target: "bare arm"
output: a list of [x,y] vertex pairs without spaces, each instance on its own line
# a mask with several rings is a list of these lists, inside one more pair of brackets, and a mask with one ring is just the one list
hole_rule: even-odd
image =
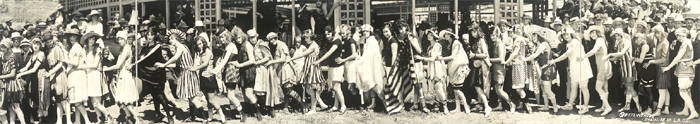
[[481,53],[479,54],[474,54],[473,58],[483,59],[487,59],[489,56],[488,51],[488,47],[485,43],[485,41],[481,40],[479,40],[477,44],[478,44],[481,50]]
[[500,45],[499,49],[498,47],[498,52],[499,54],[497,58],[491,58],[490,61],[493,62],[498,62],[503,63],[505,61],[506,51],[504,47],[504,44],[503,43],[500,43],[496,45]]
[[252,51],[253,47],[250,45],[249,44],[247,45],[244,44],[243,47],[245,47],[245,52],[246,52],[249,59],[248,60],[248,61],[241,63],[237,64],[239,65],[233,65],[239,68],[245,67],[255,64],[254,56],[254,52]]
[[[109,71],[116,70],[123,66],[126,60],[126,59],[131,57],[131,50],[124,50],[127,52],[122,51],[119,56],[115,65],[108,67],[103,67],[103,71]],[[128,47],[130,47],[129,45]]]
[[[625,47],[621,50],[615,53],[611,53],[607,55],[609,56],[614,57],[619,57],[625,54],[625,52],[629,50],[630,48],[630,46],[629,45],[625,45]],[[625,42],[627,42],[626,40]]]
[[319,63],[323,61],[329,57],[334,51],[335,53],[335,51],[338,47],[338,45],[334,45],[328,50],[330,51],[327,51],[324,55],[314,62],[315,63]]
[[[297,56],[293,56],[293,57],[289,59],[291,60],[295,60],[306,56],[312,53],[312,52],[316,52],[315,51],[314,49],[306,49],[306,50],[302,52],[302,53]],[[314,47],[315,46],[311,46],[310,48]]]
[[212,54],[210,49],[207,49],[203,54],[205,55],[201,58],[202,62],[198,65],[193,66],[190,68],[188,69],[191,71],[196,71],[206,67],[209,65],[209,61],[211,61],[210,57],[211,58],[212,58]]
[[689,44],[688,44],[684,42],[682,45],[683,46],[679,49],[678,53],[670,63],[668,66],[664,67],[664,69],[662,70],[666,71],[673,67],[680,62],[681,62],[681,58],[684,56],[686,51]]
[[184,52],[186,52],[186,51],[182,49],[186,49],[184,48],[185,47],[179,46],[183,44],[179,44],[177,49],[174,55],[167,61],[161,65],[161,67],[165,67],[167,65],[171,64],[180,59]]
[[[551,64],[559,62],[564,60],[568,58],[573,52],[572,53],[572,49],[570,46],[567,51],[557,58],[555,59],[550,62],[549,63]],[[571,60],[569,61],[574,61],[572,60]]]
[[599,51],[599,48],[600,50],[602,46],[603,48],[602,43],[603,42],[597,42],[600,40],[596,40],[596,42],[594,46],[590,51],[585,54],[584,58],[588,58],[594,55],[595,55],[595,53]]
[[224,68],[227,62],[230,58],[232,55],[233,54],[239,54],[236,52],[238,52],[237,48],[234,46],[228,46],[232,49],[227,49],[225,55],[221,59],[224,61],[220,61],[216,64],[216,68],[215,66],[214,70],[219,70],[223,69],[223,66]]
[[390,44],[392,57],[391,58],[391,64],[393,65],[397,63],[395,61],[398,55],[398,43],[392,43]]
[[14,69],[12,69],[10,73],[4,75],[0,75],[0,79],[6,79],[15,77],[16,73],[16,70]]
[[535,52],[536,53],[531,54],[531,55],[526,57],[524,61],[531,61],[533,60],[541,54],[543,53],[546,48],[546,46],[544,46],[549,44],[547,44],[543,43],[539,45]]
[[19,72],[21,73],[17,74],[17,77],[19,77],[34,73],[37,71],[41,64],[41,61],[42,63],[45,59],[45,57],[43,53],[44,52],[39,52],[41,53],[38,53],[37,59],[39,59],[38,61],[34,60],[31,61],[36,62],[38,63],[34,63],[32,67],[30,69],[23,71],[25,72]]
[[521,49],[519,45],[518,47],[516,44],[516,47],[512,50],[517,52],[513,52],[509,58],[503,63],[506,64],[513,62],[517,55],[518,56],[519,56],[519,52],[516,51],[519,51]]
[[642,46],[640,55],[639,56],[639,57],[634,60],[637,63],[643,63],[643,62],[645,58],[647,53],[648,53],[650,48],[649,47],[649,46],[645,44],[645,45]]
[[152,49],[149,51],[149,53],[142,57],[140,58],[142,59],[140,59],[133,64],[135,64],[139,63],[147,58],[153,54],[158,50],[160,50],[159,48],[162,46],[159,44],[157,45]]

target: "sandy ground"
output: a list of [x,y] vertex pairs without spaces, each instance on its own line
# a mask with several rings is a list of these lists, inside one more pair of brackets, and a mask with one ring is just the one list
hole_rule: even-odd
[[[572,114],[576,111],[561,111],[558,115],[552,114],[547,111],[543,111],[527,114],[521,111],[513,113],[501,111],[492,112],[491,116],[485,118],[483,112],[473,112],[469,114],[462,112],[445,114],[436,111],[432,113],[427,114],[417,111],[406,111],[393,115],[388,115],[382,112],[377,112],[354,109],[350,108],[345,113],[335,112],[320,112],[310,115],[305,115],[301,113],[291,113],[285,110],[278,110],[276,119],[265,115],[261,121],[257,121],[254,117],[249,116],[246,123],[258,123],[267,124],[274,123],[297,124],[367,124],[394,124],[392,123],[403,124],[409,123],[416,124],[432,124],[455,123],[470,123],[479,124],[488,123],[527,124],[560,124],[564,123],[579,124],[599,123],[610,124],[666,123],[700,123],[700,119],[696,119],[692,121],[685,121],[683,116],[667,115],[653,118],[623,113],[618,113],[614,112],[604,117],[598,115],[599,113],[590,112],[584,115]],[[154,116],[153,105],[149,96],[147,96],[140,106],[136,108],[141,111],[139,116],[144,123],[164,123],[167,119],[157,122],[153,121]],[[189,122],[182,122],[187,114],[177,109],[176,114],[176,123],[193,123],[191,124],[203,123],[201,121]],[[108,111],[113,115],[119,115],[119,109],[115,106],[109,106]],[[233,118],[229,117],[225,123],[240,123],[238,117]],[[221,123],[219,116],[215,115],[215,121],[210,123],[216,124]],[[186,101],[177,99],[176,103],[180,105],[187,105]],[[228,115],[234,112],[226,111]],[[95,116],[91,115],[93,121]]]

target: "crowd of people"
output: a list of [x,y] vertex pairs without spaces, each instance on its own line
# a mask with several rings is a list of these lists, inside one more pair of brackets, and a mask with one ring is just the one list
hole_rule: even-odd
[[[236,24],[236,20],[217,20],[213,30],[207,30],[203,21],[197,19],[192,27],[180,20],[168,30],[162,20],[154,17],[139,19],[134,16],[129,19],[119,18],[107,21],[101,20],[101,12],[93,9],[88,15],[70,14],[65,22],[61,16],[30,24],[19,30],[4,27],[0,32],[0,62],[1,95],[0,123],[47,122],[49,112],[56,112],[56,123],[92,123],[87,112],[94,112],[97,116],[96,122],[117,123],[117,117],[128,123],[136,123],[140,121],[138,108],[146,95],[151,95],[156,116],[155,123],[167,117],[167,122],[174,123],[174,112],[188,112],[186,122],[198,121],[211,122],[217,116],[223,122],[230,118],[239,118],[242,123],[251,115],[260,121],[263,115],[274,118],[276,112],[282,110],[309,115],[322,111],[343,113],[349,109],[374,110],[393,114],[409,110],[427,113],[478,112],[488,116],[492,111],[533,112],[530,97],[542,98],[544,105],[537,110],[558,113],[560,109],[573,112],[606,115],[614,110],[647,114],[655,117],[669,113],[670,87],[677,87],[683,102],[682,111],[675,113],[691,120],[698,117],[692,98],[691,89],[695,74],[695,65],[700,64],[693,48],[700,45],[698,34],[700,18],[684,18],[680,11],[656,8],[660,11],[637,11],[636,15],[616,16],[605,10],[583,12],[588,14],[545,19],[546,25],[532,24],[532,17],[524,16],[516,22],[501,20],[490,23],[469,23],[462,34],[455,34],[453,29],[437,29],[434,24],[420,23],[416,31],[409,30],[413,26],[402,20],[390,21],[377,28],[370,25],[352,26],[344,24],[304,30],[290,42],[280,39],[282,32],[271,32],[262,37],[254,28],[245,31]],[[624,108],[611,107],[608,82],[613,76],[614,68],[619,69],[625,91]],[[590,90],[598,93],[602,105],[589,113]],[[111,101],[120,107],[121,115],[110,115],[106,108],[106,101]],[[560,106],[555,96],[565,96],[569,101]],[[173,103],[177,99],[186,99],[189,105]],[[331,92],[332,103],[326,103],[327,96],[321,94]],[[588,88],[589,80],[595,80],[594,91]],[[565,89],[566,93],[554,93],[552,89]],[[448,107],[448,101],[454,101],[454,108]],[[580,94],[582,99],[575,105]]]

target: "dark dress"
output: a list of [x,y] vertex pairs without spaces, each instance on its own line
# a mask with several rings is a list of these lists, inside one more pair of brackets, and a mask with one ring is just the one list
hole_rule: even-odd
[[[538,57],[538,62],[541,67],[546,65],[547,64],[549,60],[553,60],[554,58],[553,52],[552,51],[550,47],[552,47],[547,43],[542,43],[539,45],[545,45],[546,48],[545,49]],[[546,81],[551,81],[555,79],[557,74],[556,66],[555,65],[551,65],[542,69],[541,80]]]
[[385,86],[384,90],[384,94],[386,109],[387,112],[392,113],[398,112],[403,109],[404,105],[404,100],[413,88],[412,84],[413,79],[410,75],[414,73],[414,71],[411,67],[413,64],[413,50],[410,45],[407,41],[399,42],[396,40],[389,40],[398,43],[398,55],[394,61],[395,64],[391,68],[388,74],[388,80]]
[[[636,65],[635,63],[635,68],[637,68],[637,72],[638,74],[637,79],[642,87],[654,87],[654,81],[656,78],[656,73],[657,69],[656,65],[650,65],[649,67],[645,68],[642,66],[645,64],[641,64],[637,63]],[[641,63],[647,63],[651,60],[652,60],[654,55],[653,52],[651,48],[655,48],[653,46],[649,45],[650,50],[646,54],[642,55],[644,57],[644,61]],[[639,45],[641,46],[635,47],[633,49],[633,56],[639,59],[643,45]]]
[[[656,88],[661,89],[666,89],[670,87],[670,83],[672,78],[672,71],[668,71],[664,72],[662,71],[662,67],[664,67],[668,65],[671,57],[669,57],[670,53],[669,51],[671,46],[670,47],[668,43],[661,43],[659,44],[664,46],[659,46],[659,48],[656,48],[655,53],[655,59],[664,59],[663,62],[656,67],[657,79],[655,83],[656,83]],[[666,41],[662,41],[660,42],[664,42]]]
[[[25,94],[25,89],[23,84],[14,78],[7,78],[9,79],[4,79],[2,80],[5,88],[5,99],[5,103],[2,104],[20,103],[23,98],[24,98]],[[14,70],[18,67],[16,61],[15,54],[8,54],[5,56],[5,60],[3,60],[2,67],[2,74],[7,74]]]
[[156,49],[152,55],[149,56],[145,58],[137,65],[138,69],[138,78],[139,78],[145,82],[147,82],[143,84],[146,85],[163,86],[166,79],[165,69],[156,67],[154,65],[159,62],[161,63],[165,63],[166,61],[165,59],[162,55],[162,46],[158,48],[157,49],[153,46],[145,46],[145,47],[141,49],[141,54],[142,56],[148,54],[151,50]]
[[[244,89],[247,88],[253,88],[256,75],[256,69],[251,66],[247,66],[245,67],[239,68],[240,76],[241,74],[240,81],[240,87]],[[248,54],[244,45],[251,45],[250,49],[251,48],[253,48],[253,46],[247,42],[246,42],[243,44],[238,45],[241,46],[239,50],[238,60],[239,63],[242,63],[247,61],[250,59],[255,59],[253,58],[248,58]]]

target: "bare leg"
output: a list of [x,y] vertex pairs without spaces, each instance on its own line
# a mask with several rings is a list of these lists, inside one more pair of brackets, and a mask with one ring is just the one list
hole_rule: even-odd
[[565,110],[572,110],[575,103],[574,103],[578,95],[578,83],[580,82],[569,81],[570,83],[568,90],[567,89],[569,97],[568,98],[568,103],[562,108]]
[[666,89],[658,89],[659,95],[657,107],[656,111],[651,115],[654,116],[660,116],[662,111],[663,108],[664,110],[667,94],[668,96],[668,90]]
[[551,103],[555,113],[558,112],[558,106],[556,100],[555,94],[552,92],[551,87],[551,81],[545,81],[544,85],[543,86],[544,95],[545,93],[547,98],[545,98],[545,104],[547,100],[548,99]]
[[[314,96],[316,97],[316,101],[321,108],[325,108],[324,109],[329,107],[328,105],[324,103],[320,96],[322,91],[320,90],[314,90],[315,94]],[[315,107],[314,105],[313,107]]]
[[[484,109],[485,117],[487,117],[489,116],[492,109],[491,108],[488,104],[488,100],[484,92],[484,90],[479,87],[475,87],[475,89],[477,92],[477,94],[480,99],[484,105],[485,108]],[[469,110],[468,106],[469,105],[465,103],[465,109]],[[459,97],[463,97],[464,94],[458,94],[462,96]]]
[[307,115],[314,114],[316,111],[316,105],[318,102],[317,103],[318,98],[317,100],[318,97],[315,97],[317,93],[316,93],[317,91],[309,87],[310,88],[306,88],[307,92],[310,96],[310,105],[311,105],[309,109],[311,109],[306,113]]
[[344,95],[341,88],[341,82],[335,82],[334,85],[333,89],[335,93],[336,97],[335,99],[337,100],[340,106],[339,105],[339,110],[340,112],[344,112],[346,109],[345,101],[344,99]]
[[583,109],[579,110],[579,114],[582,114],[587,112],[588,110],[588,105],[590,97],[589,91],[588,90],[588,86],[587,82],[583,81],[578,83],[580,88],[581,88],[581,90],[583,97]]
[[55,105],[56,107],[56,123],[58,124],[62,124],[63,121],[62,116],[62,106],[61,102],[59,102]]
[[[466,99],[463,95],[462,91],[461,91],[457,89],[453,90],[453,91],[455,95],[455,109],[449,112],[460,112],[461,110],[461,104],[468,104],[466,103]],[[462,94],[462,96],[458,95],[461,94]],[[470,110],[465,110],[468,111]]]
[[71,113],[70,104],[66,101],[65,100],[61,102],[61,106],[65,113],[66,118],[65,121],[66,119],[66,124],[72,124],[72,122],[70,118],[71,117]]
[[[596,86],[595,88],[599,95],[602,102],[602,104],[601,108],[595,110],[595,112],[602,112],[601,115],[606,115],[613,110],[609,104],[608,99],[609,93],[607,88],[608,82],[608,80],[602,79],[597,79],[596,82]],[[629,100],[628,98],[627,100]],[[583,88],[582,89],[583,91]]]
[[[684,101],[685,105],[684,105],[687,110],[689,110],[690,114],[686,119],[686,120],[690,120],[698,117],[698,114],[695,109],[694,104],[692,100],[690,89],[690,85],[686,86],[688,87],[682,86],[684,87],[678,87],[680,88],[679,93],[681,97]],[[692,80],[689,78],[679,78],[679,84],[688,84],[692,84]]]
[[508,102],[510,108],[510,112],[514,112],[515,110],[515,106],[513,102],[511,100],[508,95],[504,90],[503,88],[504,88],[503,80],[500,80],[498,83],[497,87],[496,85],[497,90],[496,91],[497,95],[499,95],[501,99],[507,102]]
[[15,118],[16,114],[14,107],[14,105],[12,105],[8,108],[12,109],[8,111],[9,117],[9,124],[15,124],[15,120],[16,122]]
[[526,98],[526,94],[524,90],[525,89],[520,88],[519,89],[515,89],[519,95],[520,97],[521,104],[523,104],[527,112],[530,113],[532,112],[530,105],[528,104]]
[[[105,119],[104,121],[110,122],[111,118],[111,117],[108,112],[107,114],[106,108],[101,104],[101,97],[90,97],[91,100],[94,107],[97,111],[96,113],[100,113],[100,114],[104,116],[101,116]],[[99,118],[97,119],[99,120]],[[101,121],[97,121],[99,122]]]
[[[81,115],[85,122],[86,123],[91,123],[88,116],[85,106],[84,107],[83,103],[77,103],[76,106],[77,110]],[[76,117],[78,118],[74,121],[80,122],[80,119],[82,118]]]

